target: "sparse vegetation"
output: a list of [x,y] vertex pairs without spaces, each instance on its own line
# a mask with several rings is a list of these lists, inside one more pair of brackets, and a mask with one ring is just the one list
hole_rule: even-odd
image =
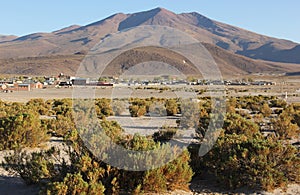
[[246,135],[225,134],[220,137],[212,150],[203,159],[203,163],[218,179],[221,182],[226,186],[233,188],[244,186],[255,188],[260,188],[269,191],[277,187],[285,186],[291,182],[295,182],[299,183],[300,164],[300,160],[297,156],[297,152],[296,148],[290,145],[284,145],[282,142],[271,139],[267,139],[259,137],[251,138],[249,139]]
[[178,105],[177,101],[174,99],[168,99],[165,104],[166,110],[168,116],[173,116],[177,114],[179,112]]
[[[39,118],[39,114],[31,110],[27,110],[24,106],[20,105],[13,105],[17,110],[12,110],[8,109],[2,113],[4,116],[0,118],[0,150],[13,149],[28,147],[35,147],[44,142],[48,140],[47,130],[42,124]],[[9,106],[8,104],[4,106]]]
[[[189,151],[185,150],[177,155],[177,149],[168,143],[178,133],[178,127],[171,127],[165,126],[151,136],[127,135],[117,122],[107,120],[106,117],[121,114],[125,109],[125,103],[118,100],[112,102],[107,99],[96,99],[94,109],[86,109],[86,113],[94,113],[96,117],[92,124],[100,125],[103,131],[99,132],[95,129],[77,129],[74,121],[74,114],[72,110],[72,101],[68,99],[44,101],[40,99],[32,100],[25,104],[0,102],[0,150],[15,149],[13,156],[8,156],[2,166],[9,170],[16,171],[29,184],[40,184],[42,194],[117,194],[123,191],[131,193],[158,192],[158,193],[176,189],[187,190],[193,175],[198,176],[207,170],[216,176],[217,180],[230,188],[236,188],[246,186],[270,191],[275,188],[285,186],[290,183],[300,183],[300,165],[299,152],[292,144],[291,140],[299,140],[299,126],[300,106],[296,104],[287,105],[272,97],[258,96],[250,97],[244,97],[230,98],[227,103],[227,112],[221,134],[213,148],[205,157],[199,157],[197,152],[202,142],[212,116],[211,111],[210,98],[203,98],[198,101],[182,101],[175,99],[167,99],[151,98],[143,99],[135,98],[129,99],[129,111],[133,117],[146,116],[146,112],[152,116],[170,116],[177,117],[182,128],[197,128],[196,134],[199,142],[189,147]],[[116,163],[139,166],[141,159],[148,165],[159,164],[161,156],[170,155],[171,161],[159,167],[150,170],[138,171],[128,171],[109,166],[106,160],[118,155],[112,146],[106,144],[104,135],[119,146],[135,151],[157,151],[154,155],[145,158],[137,154],[132,153],[130,162],[124,161],[125,157],[116,160]],[[30,153],[20,152],[23,147],[36,147],[46,142],[49,138],[49,134],[64,138],[68,162],[60,157],[60,152],[54,149],[38,152]],[[265,137],[261,132],[261,125],[266,123],[270,123],[267,127],[276,133]],[[272,105],[284,110],[277,114],[271,110]],[[101,156],[96,156],[86,147],[94,147]],[[89,146],[84,145],[82,138],[92,140]],[[81,101],[83,106],[90,102]],[[90,123],[81,118],[83,123]],[[80,109],[80,105],[76,105],[76,109]]]

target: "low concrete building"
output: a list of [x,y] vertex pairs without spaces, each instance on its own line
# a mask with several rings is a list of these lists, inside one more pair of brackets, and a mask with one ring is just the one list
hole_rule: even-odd
[[31,85],[29,84],[23,83],[21,84],[15,84],[15,90],[18,91],[31,91]]
[[72,84],[75,85],[83,85],[83,86],[87,84],[87,79],[83,78],[75,78],[71,80]]

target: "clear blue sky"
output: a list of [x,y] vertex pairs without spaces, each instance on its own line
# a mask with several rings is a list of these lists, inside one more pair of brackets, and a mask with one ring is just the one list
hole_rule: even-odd
[[49,1],[45,0],[2,0],[0,10],[0,34],[11,34],[20,36],[36,32],[50,32],[73,24],[84,25],[97,21],[118,12],[131,13],[147,10],[157,7],[162,7],[167,9],[176,13],[189,12],[195,11],[208,17],[219,21],[237,26],[259,33],[280,38],[292,40],[300,43],[300,0],[288,0],[284,1],[278,0],[254,0],[250,1],[234,0],[85,0],[78,1],[76,0],[53,0]]

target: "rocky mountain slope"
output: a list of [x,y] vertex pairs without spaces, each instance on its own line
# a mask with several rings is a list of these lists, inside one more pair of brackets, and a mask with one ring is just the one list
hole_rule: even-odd
[[[49,33],[37,33],[28,35],[21,37],[12,37],[0,36],[0,59],[1,69],[3,74],[8,72],[21,73],[31,72],[26,69],[21,67],[24,62],[34,65],[38,60],[40,68],[44,68],[50,64],[49,62],[42,63],[44,56],[51,56],[56,59],[56,55],[61,56],[55,61],[55,66],[63,66],[59,69],[70,71],[69,65],[60,61],[62,60],[61,55],[66,55],[68,60],[70,56],[76,53],[87,53],[91,48],[105,37],[110,34],[130,28],[142,25],[159,25],[172,27],[180,30],[202,42],[214,58],[224,73],[225,74],[244,74],[260,72],[295,72],[300,66],[300,45],[291,41],[273,38],[255,33],[236,27],[215,21],[195,12],[189,13],[176,14],[163,8],[158,8],[147,11],[130,14],[119,13],[111,16],[100,21],[83,26],[79,26],[75,25]],[[36,74],[41,72],[38,67],[33,67],[31,73]],[[28,57],[38,57],[32,61],[28,62]],[[18,67],[18,71],[11,71],[12,66]],[[10,63],[8,59],[14,60],[14,64]]]

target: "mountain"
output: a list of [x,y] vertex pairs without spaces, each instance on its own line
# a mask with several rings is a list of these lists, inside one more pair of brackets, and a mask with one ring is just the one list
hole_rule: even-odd
[[300,64],[300,45],[291,41],[273,38],[252,32],[236,27],[212,20],[196,12],[177,14],[162,8],[156,8],[151,10],[137,13],[130,14],[118,13],[99,21],[83,26],[74,25],[63,29],[47,33],[36,33],[16,38],[0,38],[0,58],[2,63],[9,58],[20,58],[17,64],[27,59],[27,57],[34,57],[62,55],[71,55],[77,53],[85,53],[101,40],[108,35],[125,29],[142,25],[159,25],[172,27],[180,30],[192,36],[204,44],[218,63],[219,63],[223,70],[229,70],[233,68],[239,73],[252,73],[261,71],[278,72],[288,72],[295,71],[296,64]]
[[[172,27],[183,31],[202,42],[214,44],[222,48],[247,57],[272,61],[281,62],[300,63],[298,52],[300,45],[291,41],[273,38],[261,35],[236,27],[212,20],[196,12],[188,13],[176,14],[160,7],[152,10],[148,11],[131,14],[127,14],[119,13],[97,22],[84,26],[79,26],[75,25],[70,27],[49,33],[37,33],[17,38],[13,40],[7,38],[5,43],[0,43],[0,47],[1,51],[0,58],[15,57],[23,57],[56,54],[69,54],[77,52],[77,50],[87,50],[108,34],[129,28],[141,25],[160,25]],[[30,47],[30,52],[26,49]]]
[[[75,75],[78,70],[80,64],[86,55],[79,53],[75,55],[55,55],[36,57],[31,57],[8,59],[0,59],[0,74],[35,75],[44,76],[53,75],[57,75],[62,72],[68,75]],[[208,43],[203,44],[213,57],[219,68],[224,78],[232,78],[238,76],[256,73],[263,73],[276,74],[285,72],[289,72],[290,75],[294,75],[299,69],[299,64],[286,64],[255,60],[235,54]],[[197,71],[188,63],[183,63],[184,57],[173,53],[168,50],[164,50],[161,48],[145,47],[143,48],[137,48],[124,53],[111,62],[111,63],[105,71],[104,74],[109,75],[114,75],[129,70],[133,64],[137,64],[146,61],[151,61],[156,60],[160,62],[163,62],[174,65],[178,70],[187,75],[194,75]],[[159,69],[161,73],[172,72],[174,68],[170,69],[157,65],[157,69]],[[142,66],[137,66],[138,69],[133,70],[137,72],[145,72],[146,68]]]
[[17,38],[17,36],[11,35],[0,35],[0,44],[2,42],[11,41]]

